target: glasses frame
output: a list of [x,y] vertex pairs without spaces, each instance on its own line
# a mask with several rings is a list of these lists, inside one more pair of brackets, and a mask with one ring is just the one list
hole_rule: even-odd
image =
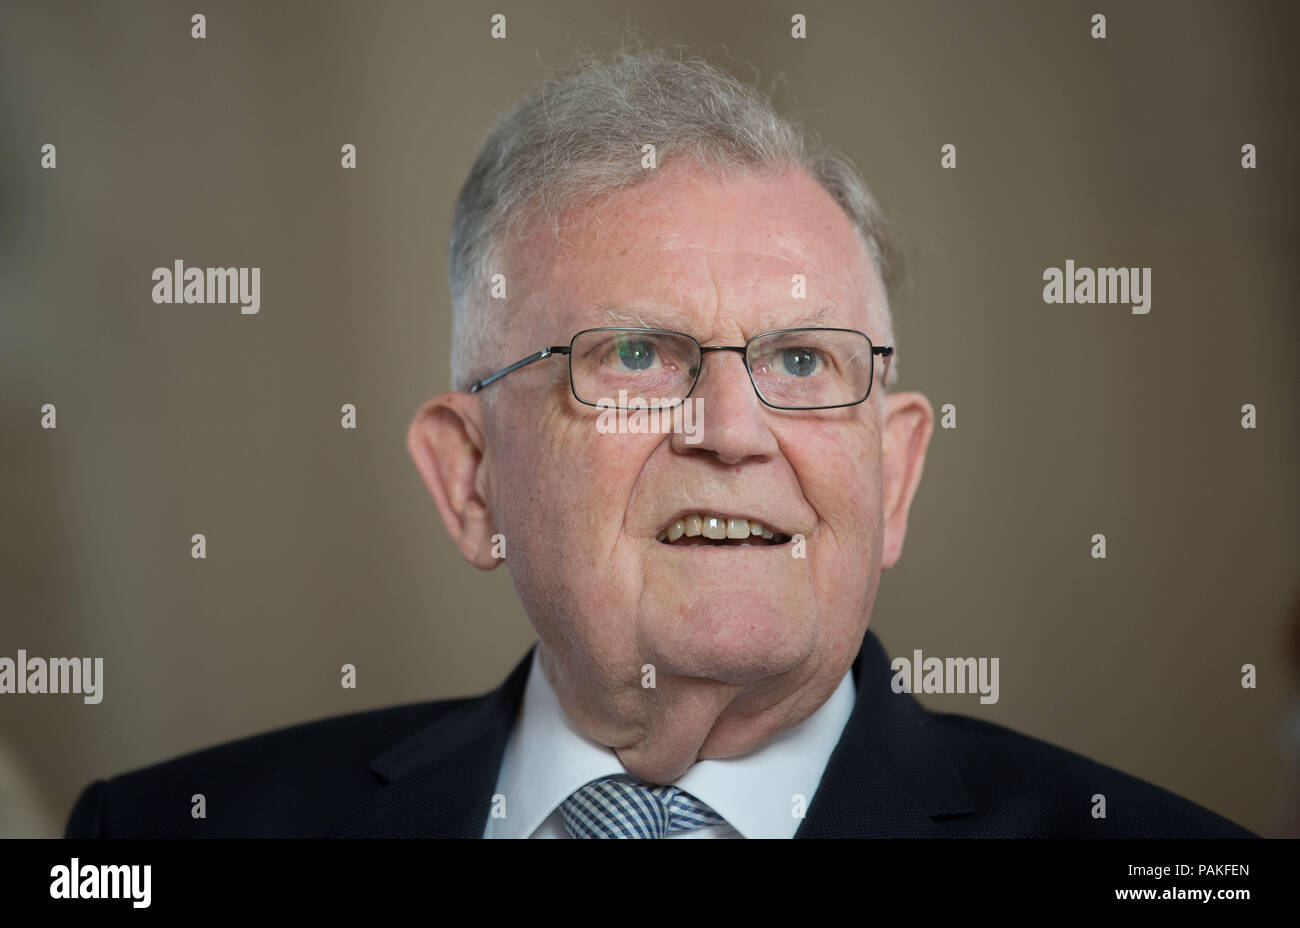
[[[729,351],[741,354],[751,385],[760,401],[770,408],[792,411],[804,411],[851,407],[866,401],[874,385],[874,358],[879,355],[885,359],[887,369],[894,352],[893,346],[876,346],[867,334],[854,329],[827,327],[798,327],[773,330],[754,335],[741,346],[703,346],[690,334],[665,329],[640,327],[608,326],[581,330],[572,337],[568,345],[546,347],[475,382],[468,390],[472,395],[494,382],[521,368],[554,355],[567,355],[570,392],[579,403],[597,408],[617,408],[587,401],[578,396],[572,368],[573,346],[581,336],[594,332],[620,331],[678,336],[688,339],[696,345],[700,359],[691,384],[681,399],[683,403],[691,396],[701,377],[705,355],[710,352]],[[801,406],[781,406],[768,401],[754,382],[748,349],[756,340],[769,336],[803,331],[820,332],[849,332],[865,338],[871,350],[872,360],[866,392],[862,398],[854,402],[811,407]]]

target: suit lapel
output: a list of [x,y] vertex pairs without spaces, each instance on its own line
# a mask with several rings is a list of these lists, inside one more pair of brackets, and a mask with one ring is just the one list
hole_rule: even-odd
[[387,751],[372,763],[370,769],[388,784],[333,822],[327,833],[335,837],[482,837],[505,746],[518,710],[532,658],[532,648],[499,688],[482,697],[461,701],[436,722]]
[[877,637],[868,631],[853,669],[857,686],[856,704],[795,837],[938,837],[946,835],[941,819],[973,813],[976,809],[933,716],[910,694],[891,691],[891,665]]

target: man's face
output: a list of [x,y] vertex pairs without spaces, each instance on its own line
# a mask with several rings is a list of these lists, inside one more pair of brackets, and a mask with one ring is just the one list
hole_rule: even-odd
[[[573,399],[563,356],[538,362],[494,384],[490,405],[481,408],[484,447],[477,477],[493,531],[505,534],[511,577],[542,642],[543,665],[572,719],[593,738],[618,749],[626,766],[661,781],[680,774],[695,759],[741,753],[812,713],[832,692],[857,654],[882,572],[898,554],[885,551],[882,497],[882,417],[875,397],[850,408],[787,412],[766,407],[756,395],[738,352],[707,352],[693,396],[701,403],[703,430],[694,444],[684,434],[613,434],[597,429],[599,411]],[[862,330],[880,345],[885,292],[864,246],[845,214],[817,183],[799,171],[722,180],[681,168],[563,216],[561,236],[546,228],[527,233],[511,252],[505,364],[547,345],[565,344],[582,328],[637,323],[691,334],[703,345],[743,345],[753,334],[801,325]],[[754,520],[803,544],[741,546],[665,544],[660,534],[685,513]],[[806,280],[806,298],[792,296],[795,274]],[[655,688],[645,688],[645,664],[654,666]]]

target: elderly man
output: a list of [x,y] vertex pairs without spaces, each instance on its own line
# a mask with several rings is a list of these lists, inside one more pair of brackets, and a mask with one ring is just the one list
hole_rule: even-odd
[[[1235,825],[1166,791],[986,722],[927,713],[908,692],[895,692],[888,659],[868,627],[881,573],[898,562],[934,422],[924,395],[889,389],[895,344],[888,301],[897,258],[876,203],[848,162],[810,147],[755,91],[701,61],[643,52],[585,61],[527,95],[494,127],[459,196],[450,249],[453,390],[420,409],[407,435],[410,452],[451,536],[468,562],[484,570],[505,564],[540,641],[497,691],[484,696],[335,718],[237,743],[88,787],[74,811],[68,834],[163,834],[526,837],[1115,836],[1248,835]],[[180,802],[205,783],[211,816],[198,822]],[[670,409],[668,429],[644,427],[648,406]]]

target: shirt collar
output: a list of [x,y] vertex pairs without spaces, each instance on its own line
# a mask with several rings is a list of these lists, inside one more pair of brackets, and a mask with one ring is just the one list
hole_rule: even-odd
[[[792,838],[800,823],[799,813],[811,802],[827,763],[855,706],[856,694],[851,670],[826,702],[807,719],[748,754],[732,758],[698,761],[675,784],[709,805],[745,838]],[[504,817],[489,817],[485,838],[527,838],[577,789],[596,778],[627,773],[613,750],[590,739],[572,724],[540,667],[539,650],[535,648],[519,713],[505,748],[496,791],[505,800]]]

